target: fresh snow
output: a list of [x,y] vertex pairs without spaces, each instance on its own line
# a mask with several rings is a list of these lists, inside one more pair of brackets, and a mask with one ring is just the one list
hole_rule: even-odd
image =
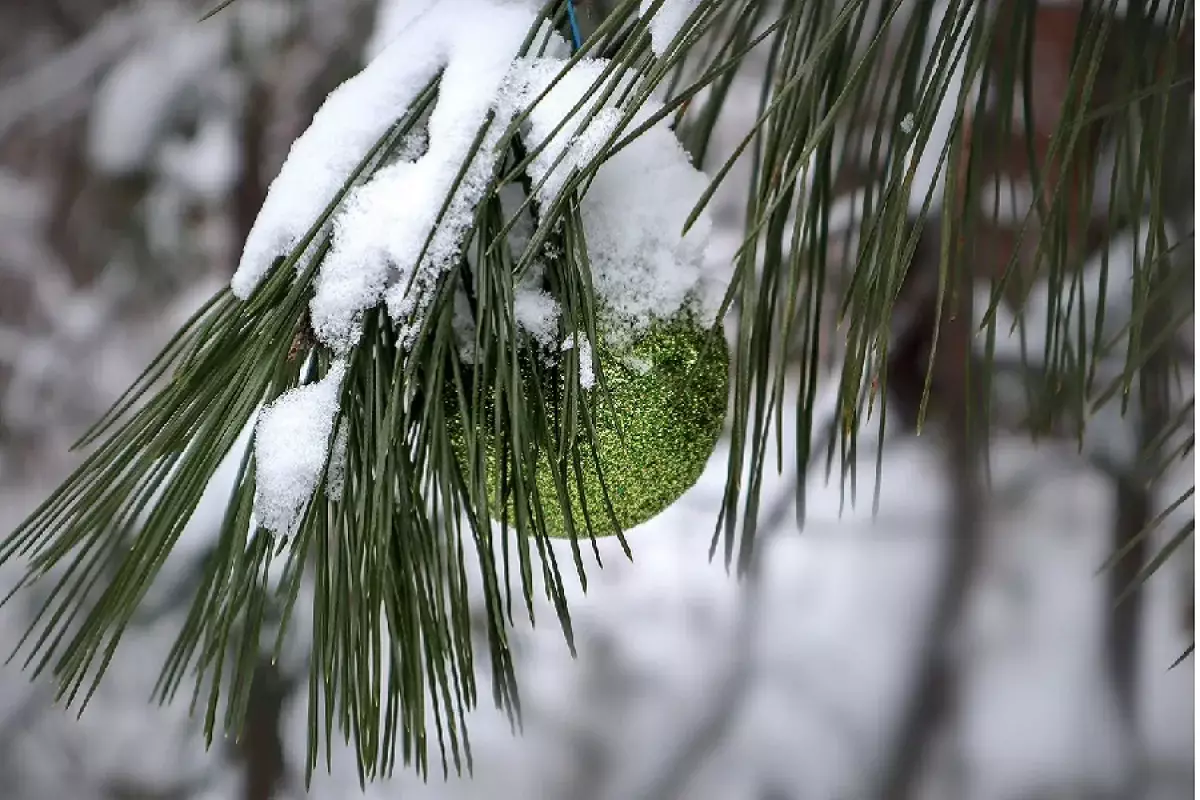
[[[553,202],[561,192],[572,171],[584,165],[598,155],[606,139],[615,129],[621,115],[616,108],[595,109],[594,103],[587,104],[571,118],[573,109],[600,79],[608,62],[600,59],[584,59],[567,72],[542,99],[530,108],[523,134],[528,150],[545,147],[533,160],[527,172],[537,190],[537,198],[543,206]],[[520,59],[514,66],[501,104],[509,117],[531,105],[562,72],[565,61],[559,58],[542,57]],[[577,130],[585,115],[592,111],[600,112],[581,132]],[[551,139],[551,134],[564,119],[566,123]]]
[[[379,32],[379,54],[364,71],[333,93],[291,152],[249,236],[232,288],[239,297],[248,297],[276,259],[298,243],[373,144],[404,111],[424,84],[440,73],[438,96],[428,121],[427,151],[395,160],[350,192],[333,219],[333,243],[316,276],[310,316],[318,340],[342,355],[358,344],[364,313],[384,302],[405,343],[412,340],[439,277],[458,258],[477,206],[495,173],[498,141],[508,123],[531,105],[567,65],[562,38],[545,30],[549,55],[522,57],[519,52],[537,18],[536,3],[493,0],[446,0],[387,11],[387,30]],[[711,221],[703,214],[685,236],[683,224],[708,183],[663,121],[611,156],[584,187],[580,208],[604,329],[615,340],[692,305],[711,312],[722,290],[702,269]],[[522,133],[530,150],[545,145],[528,169],[541,208],[549,208],[578,169],[594,160],[615,133],[624,113],[616,107],[592,108],[586,103],[556,135],[554,129],[598,82],[608,62],[584,59],[532,108]],[[544,345],[553,341],[560,309],[536,283],[525,279],[517,288],[516,317],[520,327]],[[630,125],[639,125],[659,108],[653,102],[638,111]],[[511,244],[524,248],[529,232],[515,229]],[[472,146],[486,124],[480,147],[472,154]],[[632,74],[616,78],[628,85]]]
[[543,270],[531,268],[524,279],[514,288],[514,315],[519,326],[543,347],[552,346],[558,331],[559,305],[549,293],[540,288],[540,282]]
[[561,347],[563,352],[577,348],[578,352],[580,386],[586,390],[593,388],[595,383],[592,348],[589,340],[585,335],[572,333],[567,336]]
[[[644,330],[654,318],[670,317],[696,299],[705,324],[712,322],[717,308],[712,299],[723,293],[727,274],[706,272],[704,258],[711,230],[710,214],[702,213],[687,234],[681,237],[686,220],[708,184],[707,177],[690,165],[685,151],[664,122],[644,133],[606,162],[588,188],[581,207],[595,287],[603,307],[634,329]],[[659,109],[657,103],[647,102],[633,118],[632,126],[638,126]]]
[[330,443],[346,363],[338,360],[320,381],[290,390],[262,410],[255,434],[256,476],[255,515],[262,526],[279,535],[290,535],[295,531],[304,510],[324,473],[330,450]]
[[[702,213],[686,235],[682,235],[685,221],[707,186],[707,177],[694,167],[664,119],[607,159],[586,187],[579,204],[595,289],[604,318],[601,326],[617,341],[627,334],[644,330],[654,319],[667,318],[692,305],[710,322],[727,278],[704,268],[711,223],[708,212]],[[528,170],[543,205],[553,202],[574,170],[596,158],[621,121],[622,111],[612,107],[597,109],[587,103],[556,135],[554,130],[602,76],[606,61],[585,59],[575,66],[531,109],[524,132],[529,149],[545,146]],[[504,104],[523,108],[540,96],[560,72],[564,62],[548,58],[523,59],[515,65]],[[636,112],[626,131],[636,128],[661,108],[651,100]],[[594,117],[579,131],[581,120],[594,110]]]
[[[378,171],[366,184],[352,193],[336,222],[333,247],[320,268],[311,307],[314,332],[320,340],[341,353],[357,345],[363,313],[385,299],[390,316],[410,336],[437,277],[447,269],[460,252],[461,241],[495,169],[496,145],[504,127],[493,122],[473,158],[471,150],[509,68],[536,18],[530,5],[454,0],[440,4],[415,22],[409,34],[396,39],[379,60],[386,60],[390,52],[408,53],[418,37],[427,37],[444,55],[445,64],[439,85],[438,98],[428,123],[428,151],[414,161],[399,161]],[[469,165],[452,197],[452,187],[469,158]],[[395,119],[404,109],[392,108],[387,119]]]
[[436,0],[380,0],[376,12],[374,29],[364,49],[364,60],[369,63],[381,55],[396,38],[404,34],[415,20],[427,13]]
[[[442,30],[446,21],[443,16],[413,19],[408,34],[384,50],[368,67],[330,94],[307,129],[293,145],[276,179],[272,183],[260,212],[248,236],[240,263],[230,285],[236,296],[247,299],[267,273],[275,257],[283,255],[303,238],[344,184],[358,163],[445,63]],[[462,6],[461,0],[442,0],[445,8]]]
[[[540,152],[528,168],[540,210],[549,209],[581,168],[594,161],[619,132],[623,110],[585,101],[609,64],[587,59],[563,74],[567,61],[562,38],[543,28],[546,55],[524,57],[520,51],[537,20],[537,3],[494,0],[445,0],[389,11],[388,43],[365,69],[330,95],[307,131],[296,141],[249,235],[232,287],[236,295],[246,299],[277,259],[300,242],[367,153],[428,82],[439,75],[438,94],[421,141],[407,142],[399,156],[351,190],[333,216],[332,245],[315,276],[310,318],[317,340],[342,356],[359,344],[364,314],[383,302],[405,345],[412,342],[439,278],[459,258],[478,206],[496,172],[500,137],[517,114],[530,110],[522,132],[527,148]],[[663,120],[609,157],[581,189],[580,210],[604,333],[612,345],[688,307],[710,318],[724,286],[703,268],[711,221],[704,213],[685,235],[683,225],[708,183]],[[325,468],[340,372],[317,385],[296,390],[265,411],[258,436],[259,485],[258,518],[267,527],[282,534],[291,530]],[[560,307],[539,285],[545,262],[535,262],[515,288],[514,313],[518,325],[547,349],[557,338]],[[457,297],[454,326],[461,357],[473,361],[473,329],[464,297]],[[585,389],[594,384],[590,343],[580,339],[580,380]],[[528,220],[521,220],[509,242],[523,251],[529,240]],[[639,126],[661,107],[651,101],[635,113],[630,124]],[[627,87],[636,77],[626,72],[615,79]],[[563,78],[539,101],[539,97],[560,74]]]
[[[667,51],[671,43],[684,27],[688,19],[698,6],[700,0],[665,0],[649,22],[652,49],[657,56],[662,57]],[[655,0],[641,0],[640,13],[643,17],[650,12]]]
[[[379,172],[367,187],[376,189],[369,202],[364,202],[359,212],[385,229],[379,242],[399,274],[385,295],[389,315],[411,334],[436,279],[459,254],[462,237],[471,224],[477,204],[491,182],[497,159],[496,146],[504,131],[505,120],[492,121],[475,156],[469,155],[479,130],[493,106],[511,64],[536,19],[533,7],[522,4],[507,5],[473,0],[448,18],[453,34],[448,44],[451,55],[440,82],[438,101],[429,121],[429,150],[418,162]],[[456,178],[461,181],[442,217],[438,220]],[[442,1],[437,11],[449,14],[453,4]],[[350,238],[345,245],[356,250],[363,244]],[[432,229],[433,235],[427,251],[418,263]],[[379,233],[368,221],[366,234]],[[459,179],[459,174],[470,157],[467,170]]]

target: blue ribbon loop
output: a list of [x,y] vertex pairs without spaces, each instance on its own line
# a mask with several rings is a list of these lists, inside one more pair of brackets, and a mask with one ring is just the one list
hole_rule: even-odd
[[573,44],[573,52],[577,51],[581,48],[582,41],[577,19],[574,0],[567,0],[567,10],[568,18]]

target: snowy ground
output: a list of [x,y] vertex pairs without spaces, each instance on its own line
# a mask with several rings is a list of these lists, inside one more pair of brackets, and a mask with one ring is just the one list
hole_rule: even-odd
[[[854,798],[882,746],[910,665],[938,556],[944,493],[938,484],[934,448],[925,440],[895,441],[885,458],[879,517],[871,519],[867,486],[859,506],[839,516],[839,488],[813,480],[808,528],[782,530],[770,541],[744,702],[684,796],[691,798]],[[471,731],[477,765],[474,780],[432,778],[427,785],[405,772],[367,789],[367,797],[626,798],[648,778],[727,686],[741,597],[737,583],[706,555],[724,476],[724,450],[719,448],[698,484],[668,511],[630,534],[636,561],[624,562],[612,541],[605,541],[605,568],[572,604],[580,634],[580,658],[573,662],[550,613],[536,630],[522,629],[515,648],[527,714],[525,735],[513,736],[504,717],[484,707],[474,716]],[[989,518],[987,567],[974,599],[963,644],[970,665],[958,735],[939,761],[936,797],[996,798],[1097,797],[1120,778],[1126,758],[1100,663],[1101,585],[1094,572],[1105,555],[1111,500],[1103,482],[1021,442],[997,443],[993,484],[1004,501]],[[236,776],[218,747],[208,756],[183,702],[162,709],[145,705],[147,693],[179,620],[169,618],[130,637],[83,721],[50,708],[46,690],[33,691],[14,664],[0,673],[0,745],[18,798],[84,797],[123,785],[191,786],[185,797],[237,798]],[[1194,690],[1191,664],[1170,672],[1165,669],[1186,644],[1170,600],[1181,564],[1174,563],[1150,582],[1142,689],[1144,741],[1156,791],[1145,797],[1191,797]],[[302,796],[306,699],[300,691],[286,711],[285,736],[290,764],[288,796]],[[311,797],[358,796],[352,753],[339,751],[332,775],[317,772]],[[29,489],[0,497],[0,512],[8,526],[40,493]],[[0,617],[2,642],[14,643],[29,609],[17,605]],[[867,447],[861,475],[871,475],[873,454]],[[779,495],[783,478],[767,486],[768,498]],[[1033,489],[1018,498],[1016,485]]]
[[[753,651],[751,690],[731,729],[684,796],[691,798],[761,797],[772,787],[792,798],[854,797],[884,736],[910,661],[938,554],[940,491],[922,479],[935,473],[929,450],[914,443],[895,446],[886,459],[880,516],[873,522],[865,509],[838,517],[838,488],[814,490],[812,519],[804,533],[786,530],[771,544]],[[631,535],[635,564],[616,563],[573,608],[595,637],[573,663],[552,624],[534,631],[520,663],[531,709],[525,738],[512,739],[502,721],[485,714],[473,730],[480,770],[473,784],[435,781],[424,788],[401,776],[402,792],[391,786],[375,788],[373,797],[630,797],[724,687],[739,596],[734,582],[705,557],[724,472],[719,450],[707,474],[678,505]],[[970,667],[958,752],[951,757],[963,794],[948,788],[946,798],[1094,797],[1120,779],[1122,754],[1110,698],[1099,665],[1101,586],[1094,573],[1104,554],[1110,502],[1100,482],[1071,472],[1039,483],[1035,494],[991,519],[989,566],[967,636]],[[1148,754],[1166,797],[1191,796],[1193,683],[1190,668],[1165,670],[1186,643],[1174,627],[1169,572],[1152,581],[1142,694]],[[1015,445],[997,454],[997,481],[1038,461],[1028,449]],[[586,757],[622,766],[602,787],[577,788],[587,774]],[[353,778],[348,762],[332,777],[318,775],[314,790],[323,797]],[[600,738],[602,754],[585,754],[589,730]]]

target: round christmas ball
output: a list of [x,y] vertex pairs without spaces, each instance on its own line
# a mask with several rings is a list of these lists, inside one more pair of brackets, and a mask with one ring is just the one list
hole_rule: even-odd
[[[581,395],[594,421],[595,437],[589,444],[583,421],[579,421],[581,481],[575,479],[573,467],[568,474],[567,490],[577,535],[586,535],[584,499],[594,535],[607,536],[618,532],[613,516],[624,532],[655,517],[676,502],[698,480],[721,434],[728,403],[729,351],[721,330],[703,328],[687,316],[657,323],[622,346],[611,346],[602,339],[592,345],[607,391],[602,391],[599,380]],[[547,457],[543,454],[536,467],[535,476],[547,533],[560,538],[568,533]],[[495,475],[489,472],[488,483],[492,496],[496,496]],[[562,397],[563,385],[545,395]],[[605,501],[605,488],[614,513],[610,516]],[[508,519],[513,519],[512,501],[508,501]],[[597,460],[603,473],[603,487],[596,465]],[[493,518],[499,518],[499,508],[493,506]]]

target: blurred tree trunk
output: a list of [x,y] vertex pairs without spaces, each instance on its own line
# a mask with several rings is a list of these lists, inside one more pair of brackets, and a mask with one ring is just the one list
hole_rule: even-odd
[[[982,469],[986,423],[971,403],[978,405],[971,368],[973,334],[971,278],[966,259],[958,258],[954,261],[958,277],[946,293],[930,389],[931,418],[944,436],[944,478],[950,488],[950,504],[945,529],[944,551],[930,617],[917,649],[917,661],[880,774],[877,797],[898,800],[914,797],[934,739],[952,714],[959,677],[949,647],[978,568],[984,529]],[[888,383],[906,421],[916,422],[935,334],[937,299],[935,287],[927,293],[922,311],[914,315],[914,327],[889,365]],[[936,255],[915,266],[913,272],[937,270]],[[921,248],[936,253],[936,246]]]
[[281,725],[282,708],[291,690],[290,683],[283,678],[278,667],[264,656],[257,666],[250,692],[249,703],[245,725],[238,742],[238,755],[243,764],[243,789],[242,800],[272,800],[284,779],[285,763]]

